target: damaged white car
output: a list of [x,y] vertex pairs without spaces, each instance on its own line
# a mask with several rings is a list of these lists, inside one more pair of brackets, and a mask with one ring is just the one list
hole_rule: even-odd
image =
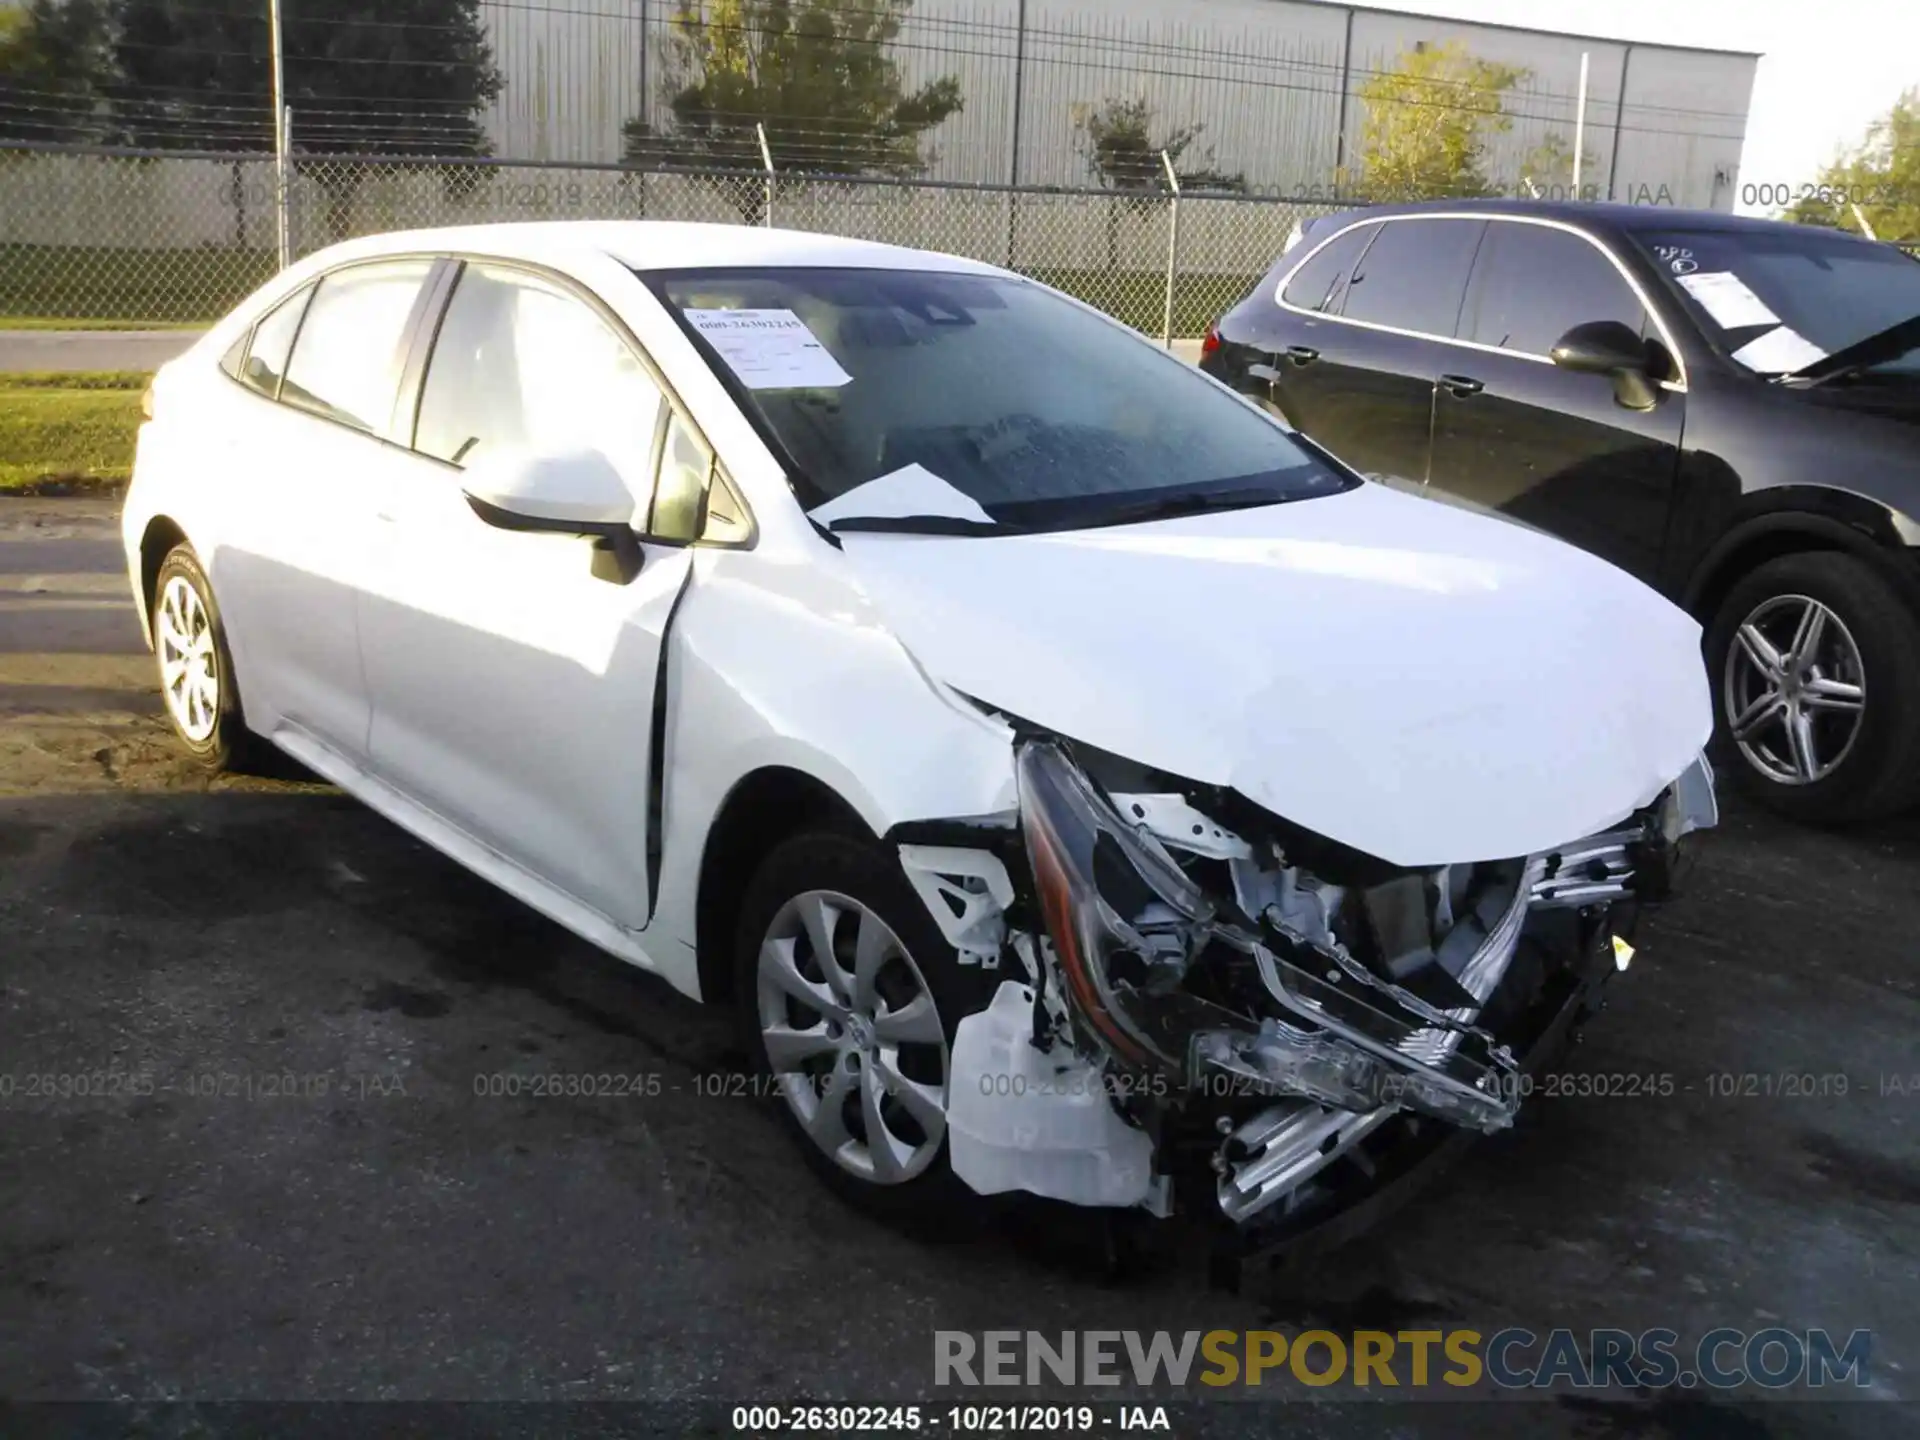
[[826,237],[733,227],[578,223],[417,232],[346,242],[280,274],[155,379],[124,519],[127,561],[172,723],[193,755],[220,767],[264,738],[589,941],[739,1015],[767,1087],[814,1165],[852,1197],[897,1212],[1019,1190],[1087,1206],[1206,1211],[1252,1243],[1360,1211],[1447,1142],[1511,1123],[1525,1073],[1626,965],[1631,911],[1666,894],[1681,837],[1713,821],[1708,694],[1694,622],[1626,574],[1539,533],[1369,484],[1248,402],[1087,307],[1030,280],[966,260]]

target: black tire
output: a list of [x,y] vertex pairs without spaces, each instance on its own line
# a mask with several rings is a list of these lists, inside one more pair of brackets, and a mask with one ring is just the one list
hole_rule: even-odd
[[[1741,788],[1778,813],[1803,822],[1825,824],[1877,818],[1901,811],[1920,799],[1920,728],[1913,721],[1920,708],[1920,617],[1891,582],[1863,559],[1839,552],[1807,552],[1770,560],[1734,585],[1707,629],[1706,656],[1714,703],[1716,751]],[[1736,743],[1729,725],[1729,658],[1742,624],[1769,602],[1803,596],[1821,604],[1839,620],[1858,653],[1864,701],[1853,738],[1829,773],[1804,783],[1787,783],[1766,773]],[[1780,749],[1785,732],[1763,731],[1757,748]]]
[[[166,555],[156,575],[153,595],[149,599],[154,638],[154,651],[162,688],[163,709],[179,743],[198,766],[210,773],[247,769],[263,747],[246,727],[238,686],[219,608],[209,581],[191,548],[181,543]],[[212,670],[218,701],[211,733],[197,737],[184,726],[167,697],[167,680],[161,631],[161,607],[170,583],[178,579],[191,586],[207,619],[212,638]]]
[[[831,891],[856,901],[878,916],[901,942],[934,1003],[949,1056],[958,1020],[987,1006],[1003,975],[962,965],[903,874],[896,858],[870,840],[835,831],[814,831],[793,836],[776,847],[760,865],[743,899],[736,935],[735,995],[742,1040],[755,1071],[764,1078],[772,1073],[760,1016],[759,955],[770,926],[789,901],[813,891]],[[951,1173],[944,1132],[932,1161],[912,1177],[885,1184],[858,1176],[831,1158],[806,1130],[783,1094],[770,1085],[765,1093],[809,1165],[838,1194],[863,1211],[896,1226],[927,1234],[962,1230],[991,1212],[990,1204]]]

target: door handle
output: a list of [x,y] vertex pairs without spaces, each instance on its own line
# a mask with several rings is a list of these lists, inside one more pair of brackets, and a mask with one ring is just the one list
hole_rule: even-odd
[[1484,388],[1484,383],[1472,377],[1455,374],[1444,374],[1439,377],[1439,382],[1448,392],[1457,397],[1464,398],[1480,393]]
[[1285,354],[1287,359],[1296,365],[1301,366],[1311,363],[1319,358],[1320,352],[1316,348],[1300,345],[1286,347]]

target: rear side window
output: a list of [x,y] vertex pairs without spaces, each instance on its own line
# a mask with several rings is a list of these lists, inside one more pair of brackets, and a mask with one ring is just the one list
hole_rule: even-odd
[[352,266],[321,279],[301,325],[279,398],[371,434],[385,431],[397,391],[401,357],[400,345],[431,261],[411,259]]
[[1287,281],[1282,294],[1287,304],[1309,311],[1337,310],[1343,294],[1345,280],[1378,225],[1360,225],[1343,233],[1328,243],[1297,269]]
[[235,378],[271,398],[278,396],[289,353],[313,288],[310,284],[282,302],[256,325]]
[[1638,295],[1610,259],[1586,238],[1557,228],[1526,223],[1492,222],[1478,260],[1461,328],[1462,336],[1477,343],[1545,357],[1557,341],[1574,326],[1592,321],[1617,320],[1643,335],[1648,320]]
[[453,465],[465,465],[490,448],[510,447],[546,452],[590,446],[604,452],[640,498],[648,493],[657,423],[665,399],[630,346],[592,308],[565,290],[526,272],[475,262],[464,267],[442,322],[423,385],[414,448]]
[[1347,286],[1344,303],[1339,311],[1344,317],[1445,338],[1454,338],[1469,271],[1486,222],[1475,219],[1417,219],[1386,222],[1359,262]]

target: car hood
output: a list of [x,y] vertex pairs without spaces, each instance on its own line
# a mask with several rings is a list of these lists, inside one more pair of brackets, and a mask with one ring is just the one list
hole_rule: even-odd
[[1230,787],[1284,819],[1401,866],[1423,866],[1533,854],[1604,829],[1652,801],[1702,750],[1712,723],[1697,624],[1629,575],[1546,535],[1369,484],[1337,496],[1138,525],[1031,536],[985,538],[858,533],[839,537],[858,579],[900,639],[930,673],[979,701],[1056,732],[1192,781]]

